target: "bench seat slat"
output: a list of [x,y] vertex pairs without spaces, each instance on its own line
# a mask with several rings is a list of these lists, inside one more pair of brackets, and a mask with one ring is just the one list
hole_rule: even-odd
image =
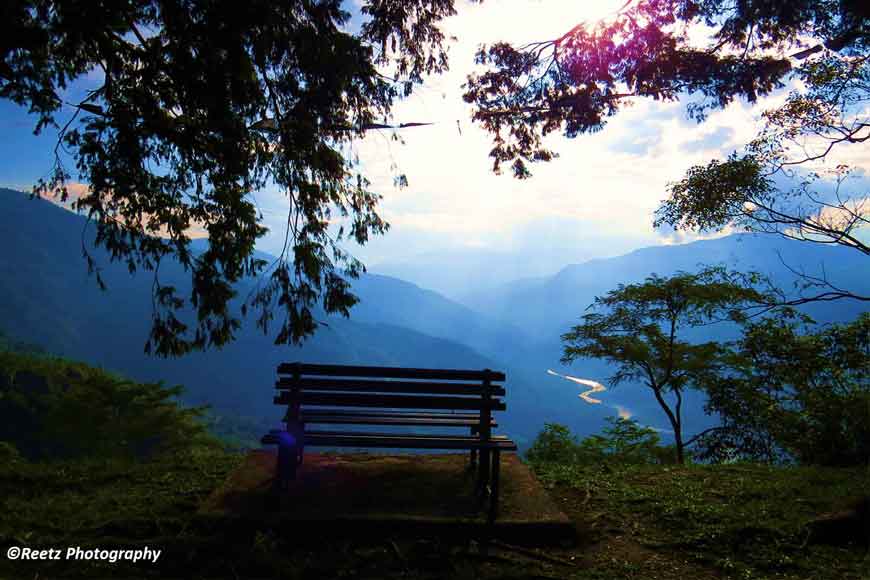
[[505,391],[502,386],[495,385],[485,388],[482,384],[462,383],[424,382],[376,380],[317,378],[309,378],[303,377],[297,380],[291,378],[283,377],[276,382],[276,388],[281,389],[299,388],[303,391],[338,391],[430,394],[456,395],[475,396],[480,397],[485,391],[494,396],[505,396]]
[[[409,433],[405,434],[395,433],[371,433],[356,431],[326,430],[315,429],[305,429],[306,435],[321,435],[325,434],[341,436],[361,436],[365,437],[372,436],[383,436],[392,437],[408,435],[410,437],[429,439],[436,438],[462,440],[478,440],[478,437],[458,434],[441,434],[419,433]],[[506,435],[492,435],[492,440],[508,440]]]
[[424,411],[392,411],[344,409],[338,409],[330,407],[307,407],[301,410],[302,416],[311,415],[352,416],[362,415],[366,416],[401,417],[430,418],[469,419],[480,420],[480,413],[458,412],[440,410]]
[[291,363],[281,363],[278,367],[278,374],[319,375],[353,377],[373,377],[442,380],[505,381],[505,374],[501,372],[486,370],[426,369],[394,367],[384,367]]
[[[517,447],[514,442],[502,436],[498,436],[486,442],[470,437],[461,438],[440,436],[436,437],[427,437],[416,435],[374,434],[306,433],[305,440],[306,446],[321,446],[424,449],[475,450],[483,450],[516,451]],[[279,444],[277,435],[269,434],[261,438],[261,444]]]
[[[419,417],[406,417],[392,416],[388,417],[376,415],[342,416],[314,415],[302,415],[302,423],[365,425],[397,425],[447,427],[475,427],[480,425],[480,419],[423,418]],[[492,427],[498,427],[497,422],[491,422]]]
[[292,394],[288,392],[283,392],[274,398],[274,402],[281,405],[295,403],[306,405],[311,405],[396,408],[478,410],[487,408],[494,410],[503,411],[506,407],[502,401],[495,399],[486,401],[481,398],[474,398],[414,395],[409,396],[355,393],[306,393]]
[[427,435],[417,434],[364,433],[344,432],[305,432],[305,446],[345,446],[382,448],[386,447],[407,448],[464,450],[475,449],[497,449],[507,451],[516,451],[516,443],[502,436],[496,436],[486,443],[475,437],[464,436]]

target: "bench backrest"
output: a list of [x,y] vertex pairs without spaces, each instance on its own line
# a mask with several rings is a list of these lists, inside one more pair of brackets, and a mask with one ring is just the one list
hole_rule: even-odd
[[504,387],[494,382],[506,380],[504,373],[488,370],[417,369],[413,368],[332,365],[293,363],[282,363],[278,369],[279,378],[275,387],[282,392],[274,399],[277,404],[295,403],[320,407],[359,407],[405,409],[431,409],[476,411],[505,409],[505,403],[499,398],[505,395]]
[[316,408],[326,410],[333,408],[404,409],[447,410],[480,413],[482,435],[488,436],[492,411],[506,410],[502,398],[505,394],[504,387],[495,383],[505,381],[505,373],[489,370],[462,370],[333,365],[294,363],[284,363],[278,366],[279,380],[275,383],[280,395],[275,397],[275,404],[288,405],[288,420],[299,420],[301,407],[305,406],[308,413]]

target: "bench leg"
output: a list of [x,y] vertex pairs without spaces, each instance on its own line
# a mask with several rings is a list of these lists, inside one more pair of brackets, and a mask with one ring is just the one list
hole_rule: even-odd
[[490,524],[493,524],[498,514],[500,485],[500,451],[495,449],[492,453],[492,466],[491,491],[489,501],[489,509],[488,520]]
[[301,462],[301,451],[296,444],[295,438],[284,432],[279,437],[275,484],[276,490],[283,491],[287,489],[290,481],[295,480],[297,467]]
[[486,494],[490,481],[491,461],[490,463],[491,454],[490,450],[485,449],[481,449],[479,453],[480,457],[478,472],[477,471],[478,478],[477,485],[479,494],[484,495]]
[[288,445],[284,437],[279,437],[275,474],[270,491],[267,495],[267,509],[274,511],[280,511],[283,503],[284,492],[288,489],[290,480],[295,479],[295,475],[297,464],[296,450],[292,445]]

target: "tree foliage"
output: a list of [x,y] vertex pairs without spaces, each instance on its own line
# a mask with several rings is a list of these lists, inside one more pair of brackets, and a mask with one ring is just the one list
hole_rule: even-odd
[[[465,99],[476,106],[474,118],[493,134],[495,146],[491,154],[497,170],[504,162],[512,162],[516,177],[528,177],[527,163],[550,159],[552,153],[542,146],[541,136],[560,130],[569,137],[602,129],[608,119],[637,97],[648,97],[658,100],[675,100],[687,94],[698,94],[703,98],[691,106],[690,113],[700,120],[711,109],[729,104],[736,96],[752,101],[784,85],[794,66],[786,52],[809,39],[822,43],[810,52],[857,54],[867,50],[870,39],[866,26],[867,8],[852,0],[817,2],[809,0],[762,2],[730,2],[711,0],[628,0],[614,18],[590,24],[580,23],[556,38],[515,47],[505,41],[481,48],[476,59],[488,69],[468,77]],[[690,37],[689,28],[704,25],[713,28],[709,46],[696,46]]]
[[[68,182],[75,176],[89,187],[75,205],[96,224],[97,242],[132,270],[154,270],[154,323],[146,348],[168,356],[229,342],[241,322],[228,305],[235,295],[234,284],[244,277],[262,275],[266,280],[246,304],[258,311],[257,321],[266,333],[277,309],[280,313],[276,342],[299,342],[316,329],[313,309],[319,302],[326,312],[346,314],[355,301],[346,278],[356,276],[363,266],[339,245],[346,236],[360,243],[388,228],[377,212],[378,196],[354,162],[350,146],[374,121],[388,118],[394,99],[409,94],[424,74],[442,72],[448,64],[438,21],[454,13],[453,0],[368,0],[361,9],[368,18],[357,35],[345,30],[349,17],[338,0],[295,0],[288,2],[198,0],[103,3],[68,0],[10,0],[0,10],[0,97],[27,107],[37,117],[36,133],[53,126],[59,131],[55,170],[34,189],[39,195],[57,191],[66,200]],[[276,263],[270,265],[253,257],[254,243],[266,232],[252,193],[268,186],[278,187],[288,198],[286,243]],[[191,293],[159,284],[158,267],[169,256],[191,271]],[[79,102],[65,102],[67,88],[87,74],[102,79]],[[208,236],[208,248],[201,256],[190,252],[190,228],[202,229]],[[188,306],[196,310],[196,322],[187,322],[179,312]],[[63,149],[74,159],[75,169],[64,166]],[[100,283],[98,264],[85,254]],[[378,72],[378,65],[392,72],[389,78]],[[344,224],[336,233],[333,222]]]
[[[791,82],[795,88],[781,105],[763,113],[763,130],[738,153],[690,168],[684,177],[669,185],[668,196],[657,211],[654,225],[713,232],[730,226],[802,240],[848,247],[870,256],[864,233],[870,225],[870,198],[865,186],[852,187],[849,178],[861,169],[841,161],[827,168],[820,164],[833,153],[843,153],[846,147],[860,148],[870,137],[870,7],[856,0],[789,0],[732,2],[723,0],[627,0],[613,17],[593,24],[580,23],[558,38],[514,46],[503,41],[480,49],[477,60],[486,70],[469,76],[464,99],[475,106],[474,117],[493,137],[492,156],[496,173],[508,162],[517,178],[529,177],[529,163],[551,160],[555,154],[544,146],[543,136],[560,131],[568,138],[603,129],[609,119],[637,99],[689,100],[688,114],[700,122],[710,112],[740,98],[752,103]],[[833,287],[827,279],[805,278],[809,285],[827,287],[823,300],[834,296],[870,300],[868,296]]]
[[182,387],[165,388],[159,383],[136,383],[83,364],[50,357],[5,351],[0,353],[0,440],[9,444],[26,458],[33,460],[84,457],[148,458],[163,453],[190,449],[199,445],[217,445],[217,441],[210,436],[201,420],[204,408],[182,408],[176,401]]
[[744,308],[753,304],[766,302],[766,297],[758,290],[724,279],[718,269],[708,269],[696,274],[680,272],[669,278],[652,275],[642,283],[620,286],[603,297],[597,297],[591,307],[599,311],[582,316],[583,322],[562,336],[564,347],[562,361],[567,364],[579,358],[600,358],[614,365],[615,372],[608,380],[613,383],[637,382],[649,389],[666,415],[674,432],[677,462],[682,463],[685,455],[682,416],[683,392],[687,389],[700,389],[710,374],[717,370],[726,349],[716,342],[693,343],[684,338],[685,331],[723,319],[745,320]]
[[870,54],[844,56],[827,53],[796,68],[794,72],[806,89],[791,92],[782,106],[763,112],[764,128],[740,153],[734,152],[725,160],[712,160],[708,164],[691,167],[683,178],[669,186],[669,196],[658,209],[655,224],[699,231],[717,231],[727,226],[736,226],[748,231],[778,234],[790,239],[843,246],[870,257],[870,248],[861,234],[870,224],[870,213],[866,187],[854,186],[857,168],[844,163],[828,168],[821,164],[831,152],[839,153],[847,146],[864,144],[870,136],[870,124],[865,108],[870,98]]
[[708,384],[707,411],[720,416],[721,426],[713,429],[701,439],[704,457],[716,459],[732,456],[771,462],[791,459],[802,463],[830,465],[870,465],[870,314],[865,313],[852,323],[832,325],[823,329],[811,329],[804,318],[777,316],[748,324],[722,374]]

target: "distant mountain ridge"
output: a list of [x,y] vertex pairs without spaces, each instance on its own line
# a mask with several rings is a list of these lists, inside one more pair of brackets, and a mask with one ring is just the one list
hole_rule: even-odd
[[[567,266],[551,277],[523,281],[518,284],[508,284],[480,295],[469,296],[463,302],[474,309],[495,318],[511,314],[512,321],[536,339],[547,341],[575,324],[585,309],[595,298],[620,285],[638,282],[653,273],[668,276],[680,271],[696,272],[702,265],[723,264],[730,268],[743,271],[756,270],[768,275],[783,288],[789,289],[796,278],[782,262],[794,268],[806,268],[807,272],[817,274],[823,271],[836,284],[866,295],[870,293],[870,271],[868,258],[853,250],[785,239],[772,235],[735,234],[730,236],[681,245],[661,246],[642,248],[616,258],[598,259]],[[852,320],[865,306],[853,301],[809,305],[806,311],[821,321]]]
[[[46,201],[28,199],[26,194],[0,189],[0,227],[5,234],[0,255],[0,328],[15,339],[39,344],[51,351],[124,373],[139,381],[163,380],[187,386],[189,402],[278,419],[279,412],[272,404],[274,370],[278,362],[290,360],[331,363],[500,369],[508,372],[508,409],[499,428],[526,443],[548,422],[564,423],[581,435],[599,431],[604,417],[615,414],[617,405],[638,416],[640,421],[664,428],[663,416],[649,396],[629,386],[596,394],[605,404],[591,405],[579,400],[577,385],[548,374],[547,369],[603,383],[613,371],[600,361],[579,361],[566,370],[559,362],[562,348],[559,335],[576,323],[592,300],[621,284],[639,281],[650,274],[668,275],[678,270],[694,271],[702,264],[725,262],[729,267],[762,270],[781,282],[793,278],[777,256],[778,250],[787,264],[814,269],[823,261],[828,275],[839,284],[870,295],[870,280],[865,257],[843,248],[829,248],[767,236],[738,235],[683,245],[642,248],[622,256],[566,266],[552,276],[518,280],[464,300],[464,305],[405,281],[381,275],[365,275],[352,284],[362,301],[351,310],[351,318],[327,317],[327,324],[301,347],[276,346],[248,321],[234,342],[224,348],[168,360],[150,358],[141,353],[150,323],[150,273],[142,272],[132,278],[122,264],[110,264],[104,252],[94,251],[110,290],[103,294],[89,277],[80,251],[84,218]],[[807,308],[820,322],[853,320],[866,305],[841,301]],[[161,278],[183,290],[189,286],[189,275],[172,262],[161,266]],[[687,430],[703,422],[700,397],[687,402]]]
[[[653,273],[666,276],[682,271],[695,272],[703,265],[724,264],[729,268],[741,271],[756,270],[768,275],[783,289],[789,290],[796,278],[786,265],[813,274],[825,273],[833,283],[863,295],[870,295],[870,258],[850,249],[789,240],[773,235],[739,234],[674,246],[659,246],[642,248],[616,258],[598,259],[565,267],[553,276],[506,285],[477,296],[470,296],[464,302],[472,308],[494,318],[507,317],[532,337],[537,353],[533,365],[539,369],[549,368],[559,372],[604,383],[613,372],[602,360],[578,360],[568,369],[558,362],[562,347],[560,336],[579,322],[596,296],[602,296],[619,285],[639,282]],[[626,409],[643,420],[660,427],[667,425],[653,398],[627,385],[596,395],[610,405]],[[866,303],[853,300],[839,300],[804,305],[801,309],[820,323],[852,321],[869,307]],[[688,417],[687,425],[696,424],[700,429],[710,421],[702,414],[703,396],[691,393],[684,408]],[[717,325],[708,328],[706,339],[726,340],[735,337],[735,329]]]
[[[140,272],[132,278],[122,263],[111,264],[104,251],[92,250],[109,290],[102,293],[88,276],[81,252],[82,241],[91,246],[93,231],[82,235],[85,218],[55,205],[11,190],[0,190],[0,227],[5,232],[0,258],[0,326],[10,337],[42,345],[52,352],[115,370],[140,381],[164,380],[169,384],[185,384],[187,401],[193,404],[207,403],[244,414],[278,418],[280,411],[271,403],[277,363],[290,360],[330,363],[508,370],[508,413],[500,423],[521,442],[529,439],[543,423],[544,413],[534,393],[503,358],[491,356],[498,351],[499,336],[516,336],[518,331],[411,284],[382,276],[364,276],[353,285],[362,302],[352,310],[352,318],[332,317],[302,347],[276,346],[248,320],[234,342],[221,349],[191,354],[179,359],[160,359],[144,356],[143,347],[151,320],[151,272]],[[189,277],[176,262],[168,261],[160,266],[162,283],[176,285],[182,293],[189,287]]]

